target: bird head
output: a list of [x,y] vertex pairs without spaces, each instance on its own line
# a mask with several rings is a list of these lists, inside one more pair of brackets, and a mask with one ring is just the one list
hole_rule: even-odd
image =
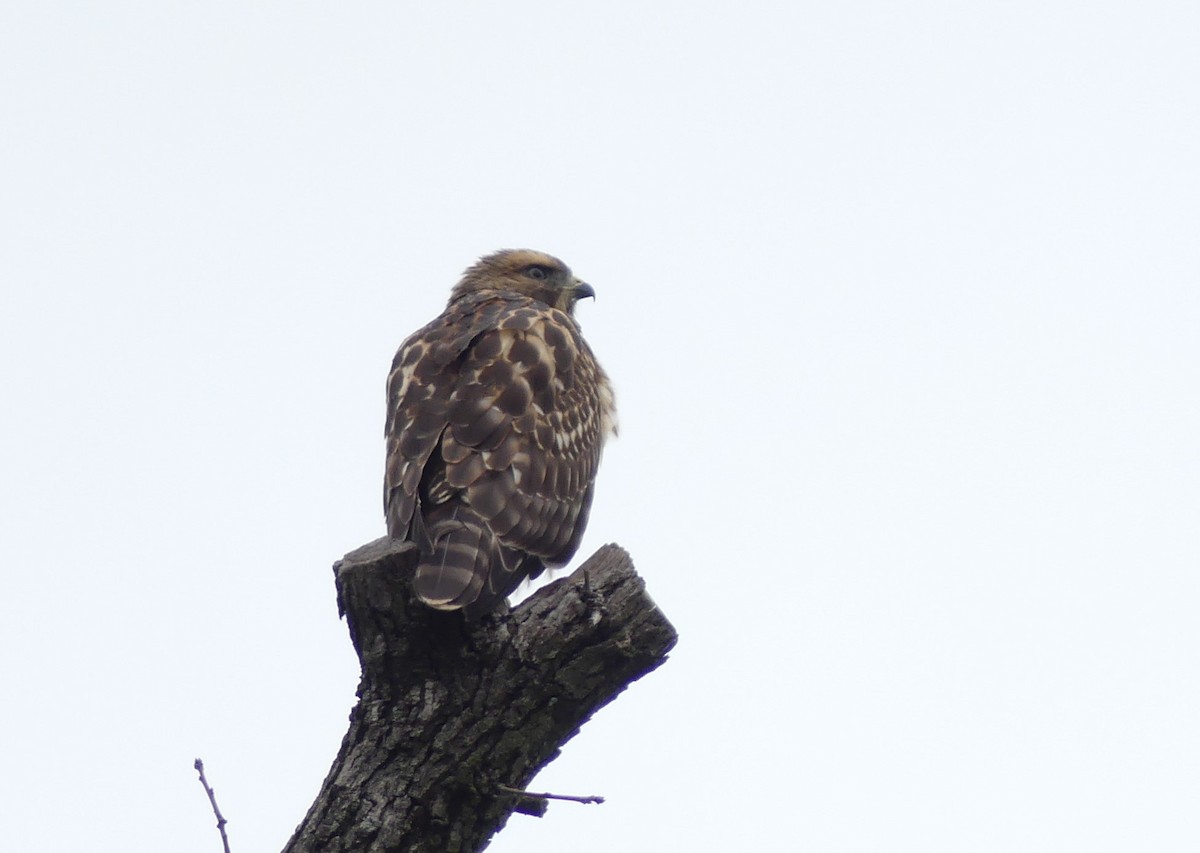
[[526,249],[500,250],[482,258],[465,272],[451,294],[451,302],[465,294],[485,290],[494,290],[519,293],[571,314],[578,299],[595,296],[595,292],[590,285],[576,277],[560,259],[542,252]]

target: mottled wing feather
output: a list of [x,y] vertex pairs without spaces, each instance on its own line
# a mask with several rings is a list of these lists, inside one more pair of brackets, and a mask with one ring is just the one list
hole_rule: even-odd
[[409,539],[418,502],[418,492],[426,464],[447,423],[447,405],[454,381],[458,361],[477,335],[497,322],[503,305],[497,301],[468,297],[457,302],[438,317],[404,341],[395,356],[387,385],[386,459],[384,501],[389,534],[395,538]]
[[588,503],[603,441],[601,404],[598,386],[603,377],[572,321],[560,311],[522,307],[502,316],[497,328],[480,334],[464,354],[448,409],[448,428],[441,437],[441,452],[450,482],[465,489],[467,502],[491,527],[504,544],[534,554],[553,564],[569,560],[578,544],[575,534]]

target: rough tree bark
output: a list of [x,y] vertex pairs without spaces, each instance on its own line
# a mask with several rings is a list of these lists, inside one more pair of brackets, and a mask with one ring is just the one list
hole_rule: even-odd
[[661,665],[678,638],[674,629],[647,594],[626,552],[615,544],[603,547],[571,575],[544,587],[508,614],[466,624],[461,614],[437,612],[411,599],[410,582],[416,549],[384,537],[351,553],[334,565],[339,605],[361,663],[362,675],[348,732],[318,796],[283,853],[345,853],[367,851],[431,851],[457,853],[482,850],[515,810],[540,814],[546,803],[504,789],[523,790],[538,770],[558,755],[559,749],[595,711],[616,697],[628,684]]

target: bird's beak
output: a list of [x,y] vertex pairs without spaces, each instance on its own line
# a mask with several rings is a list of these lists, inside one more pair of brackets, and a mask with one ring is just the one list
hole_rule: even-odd
[[576,279],[572,288],[573,299],[577,300],[588,297],[595,299],[595,290],[587,283]]

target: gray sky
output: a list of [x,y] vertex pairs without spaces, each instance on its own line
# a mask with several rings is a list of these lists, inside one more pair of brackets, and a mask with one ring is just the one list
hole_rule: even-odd
[[627,546],[682,639],[670,662],[600,713],[536,782],[537,788],[608,797],[604,806],[555,805],[543,821],[515,816],[492,850],[1159,851],[1200,848],[1200,539],[1200,287],[1200,12],[1193,3],[719,3],[205,4],[8,2],[0,10],[0,283],[2,666],[9,685],[0,715],[0,836],[8,850],[213,852],[220,845],[191,760],[204,757],[238,853],[278,849],[304,814],[339,747],[358,673],[334,600],[330,563],[381,533],[383,380],[398,342],[437,313],[462,268],[496,247],[527,246],[557,253],[598,290],[579,318],[618,389],[622,434],[606,453],[584,555],[608,540]]

